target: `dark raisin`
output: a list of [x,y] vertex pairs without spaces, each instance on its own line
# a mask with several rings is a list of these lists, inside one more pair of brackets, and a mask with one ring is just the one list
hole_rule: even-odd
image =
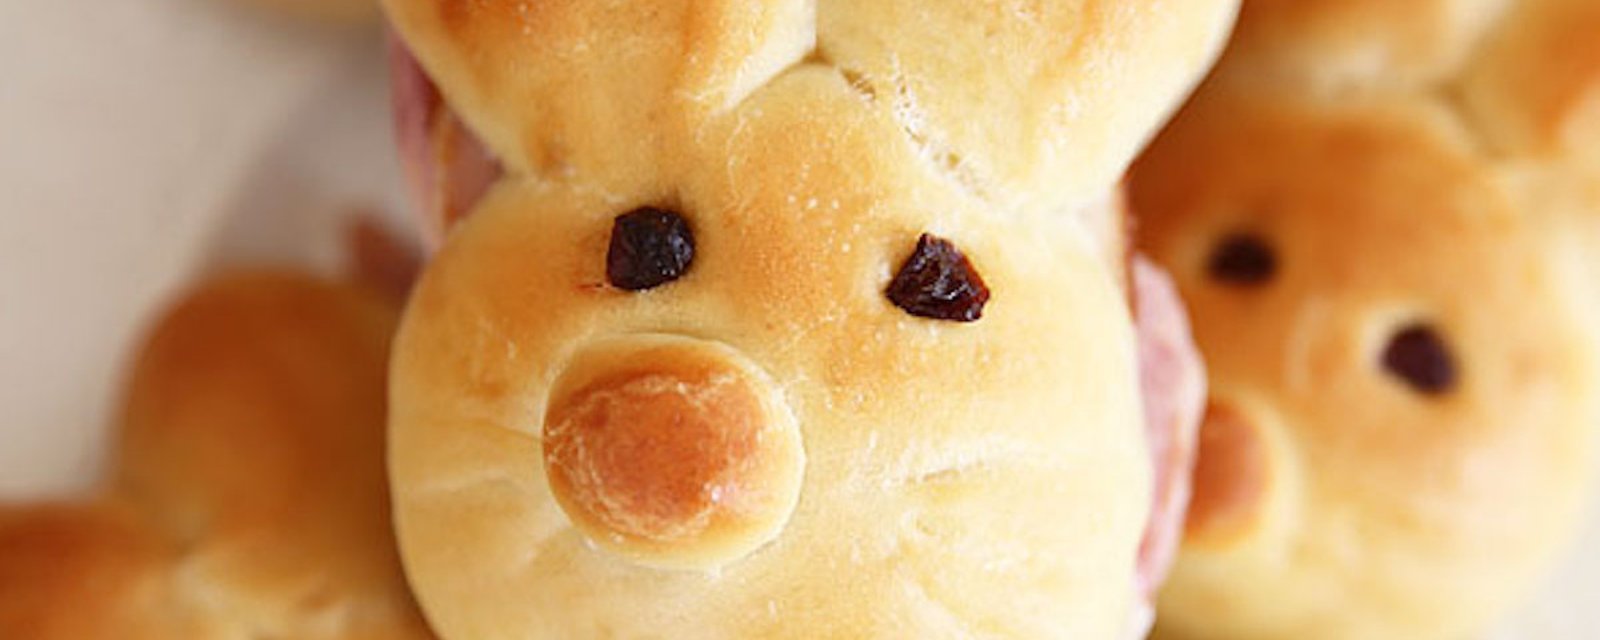
[[927,234],[922,234],[913,253],[904,263],[886,291],[889,301],[912,315],[931,319],[970,322],[980,319],[985,305],[989,298],[989,290],[966,256],[949,241]]
[[1246,233],[1236,233],[1225,237],[1216,247],[1210,256],[1207,268],[1211,276],[1217,280],[1225,283],[1244,286],[1260,285],[1271,279],[1277,269],[1277,258],[1271,247],[1261,237]]
[[695,246],[692,233],[686,220],[676,212],[650,207],[644,207],[619,216],[614,221],[607,258],[607,277],[612,285],[623,290],[638,291],[653,288],[682,277],[693,261]]
[[1404,327],[1391,337],[1382,357],[1383,368],[1417,392],[1426,395],[1441,395],[1456,387],[1457,369],[1451,352],[1437,332],[1430,326],[1423,324],[1412,324]]

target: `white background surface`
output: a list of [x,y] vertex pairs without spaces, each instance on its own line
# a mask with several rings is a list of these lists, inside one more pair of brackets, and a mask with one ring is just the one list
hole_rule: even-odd
[[312,28],[235,7],[222,0],[0,0],[0,337],[0,497],[51,495],[80,490],[95,477],[125,355],[162,301],[198,270],[217,263],[285,259],[328,268],[335,262],[336,217],[361,204],[397,210],[398,179],[390,144],[382,41],[377,28]]
[[[69,495],[82,491],[96,479],[126,353],[163,300],[196,273],[217,264],[291,261],[326,270],[336,261],[337,220],[354,207],[375,206],[399,218],[401,194],[390,138],[382,41],[377,29],[323,28],[281,21],[216,0],[0,0],[0,499],[29,499]],[[1600,639],[1600,529],[1595,525],[1550,588],[1500,638]]]

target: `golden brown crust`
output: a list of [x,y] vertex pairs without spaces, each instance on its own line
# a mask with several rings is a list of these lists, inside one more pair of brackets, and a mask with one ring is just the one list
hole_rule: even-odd
[[592,383],[574,394],[567,402],[554,402],[542,439],[546,467],[554,493],[575,519],[586,516],[611,535],[668,544],[697,537],[710,525],[715,510],[740,510],[740,506],[715,503],[707,487],[741,490],[743,472],[757,454],[755,433],[760,427],[759,405],[748,391],[728,389],[703,372],[686,375],[643,371],[631,371]]
[[1194,545],[1225,543],[1254,527],[1254,520],[1260,516],[1266,498],[1266,488],[1271,482],[1267,448],[1256,428],[1235,410],[1213,402],[1208,408],[1198,438],[1198,457],[1194,468],[1193,493],[1186,522],[1185,538],[1188,543]]
[[730,562],[769,541],[789,518],[798,496],[804,457],[793,418],[768,379],[732,349],[710,343],[666,336],[643,335],[592,345],[571,362],[554,385],[541,439],[551,491],[571,519],[597,544],[644,563],[677,568],[713,568]]
[[[1162,627],[1173,636],[1203,638],[1455,638],[1473,632],[1513,604],[1571,535],[1594,458],[1597,368],[1596,316],[1569,219],[1546,209],[1535,184],[1490,158],[1448,106],[1417,94],[1324,101],[1218,84],[1201,93],[1134,169],[1131,192],[1135,209],[1144,215],[1139,243],[1172,269],[1193,313],[1196,336],[1210,366],[1217,397],[1236,405],[1265,445],[1264,511],[1230,545],[1188,544],[1161,599]],[[1384,363],[1388,344],[1403,328],[1421,325],[1435,332],[1454,367],[1453,383],[1423,392]],[[1218,278],[1210,263],[1221,239],[1242,230],[1263,239],[1278,265],[1266,281],[1245,283]]]
[[170,607],[167,590],[155,576],[174,560],[179,550],[146,527],[140,517],[113,505],[45,506],[0,508],[0,633],[7,637],[47,640],[155,640],[184,636],[193,631]]
[[80,506],[46,506],[0,511],[0,636],[32,639],[286,637],[335,640],[430,637],[407,593],[392,544],[381,461],[386,352],[395,312],[372,294],[293,275],[254,273],[221,278],[194,292],[163,319],[137,358],[129,388],[115,471],[102,503]]

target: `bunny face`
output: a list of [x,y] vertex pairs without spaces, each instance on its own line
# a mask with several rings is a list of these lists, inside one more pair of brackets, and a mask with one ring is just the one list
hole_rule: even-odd
[[417,290],[399,338],[394,370],[391,467],[402,545],[414,586],[445,637],[1119,637],[1135,598],[1134,557],[1151,502],[1150,465],[1141,430],[1132,328],[1114,269],[1125,257],[1093,239],[1110,227],[1084,212],[1105,200],[1128,157],[1214,55],[1235,3],[1083,2],[456,2],[392,0],[387,5],[400,32],[449,105],[498,157],[505,176],[452,232]]
[[1138,165],[1131,180],[1135,208],[1147,217],[1139,242],[1172,269],[1192,309],[1196,336],[1212,372],[1212,406],[1202,437],[1188,537],[1160,609],[1174,632],[1197,637],[1448,638],[1482,626],[1526,586],[1571,529],[1594,450],[1595,316],[1575,253],[1554,217],[1538,217],[1522,184],[1486,164],[1448,114],[1425,103],[1321,105],[1259,94],[1246,99],[1220,90],[1190,107]]
[[[706,136],[677,187],[620,201],[567,186],[503,183],[454,233],[419,285],[397,343],[391,458],[401,536],[413,582],[445,637],[588,637],[661,633],[674,637],[939,637],[978,627],[1004,637],[1113,637],[1130,605],[1134,554],[1148,505],[1149,471],[1138,424],[1131,336],[1118,289],[1071,220],[1025,227],[985,212],[983,203],[944,179],[835,72],[817,66],[788,73]],[[926,232],[958,247],[992,294],[979,319],[967,323],[911,315],[885,293]],[[609,284],[607,259],[618,216],[645,206],[675,211],[693,231],[693,261],[676,279],[636,292]]]

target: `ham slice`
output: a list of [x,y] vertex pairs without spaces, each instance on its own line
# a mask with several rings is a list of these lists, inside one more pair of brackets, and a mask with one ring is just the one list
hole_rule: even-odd
[[389,41],[393,114],[398,149],[410,197],[430,249],[436,248],[452,225],[466,216],[476,202],[504,174],[500,163],[445,103],[438,89],[398,38],[391,34]]
[[1153,619],[1153,597],[1169,571],[1180,542],[1191,489],[1197,434],[1205,410],[1206,378],[1202,361],[1191,336],[1187,315],[1170,276],[1142,256],[1132,258],[1133,303],[1137,328],[1141,389],[1147,435],[1155,478],[1150,517],[1139,551],[1137,573],[1139,596],[1144,606],[1134,637],[1144,637]]

